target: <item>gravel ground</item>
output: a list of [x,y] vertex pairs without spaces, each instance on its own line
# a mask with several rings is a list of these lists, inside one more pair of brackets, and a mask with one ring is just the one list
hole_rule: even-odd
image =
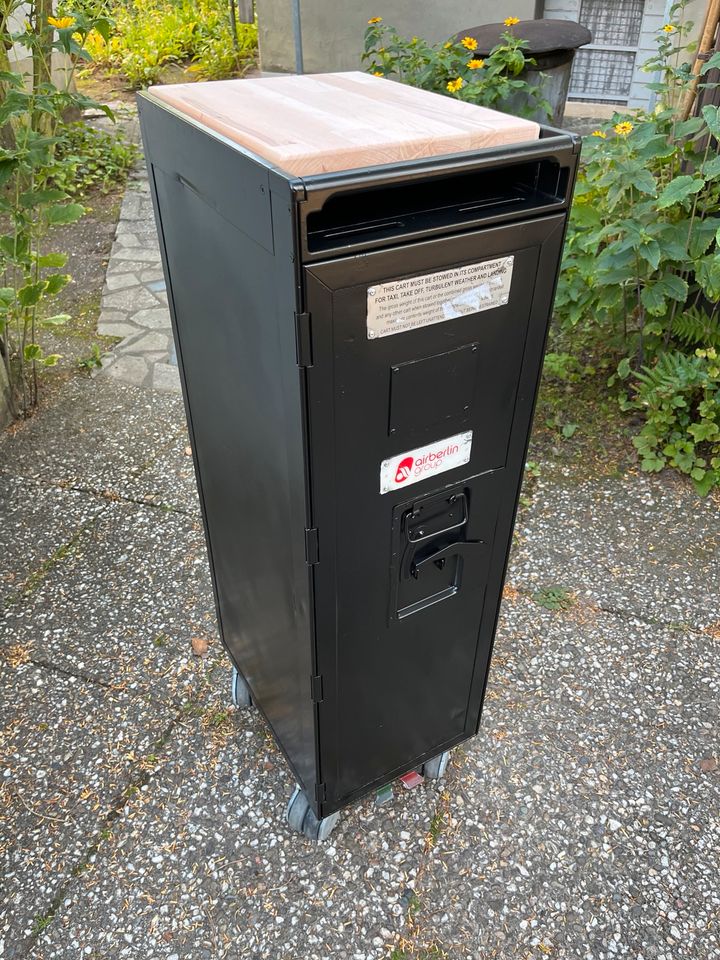
[[228,707],[230,671],[215,634],[214,611],[180,399],[107,380],[69,382],[56,404],[0,443],[0,590],[4,595],[0,640],[0,956],[38,960],[235,960],[337,960],[603,958],[720,960],[720,771],[717,760],[720,631],[718,499],[699,502],[687,485],[671,477],[618,474],[578,478],[536,452],[542,471],[519,521],[480,736],[456,751],[446,780],[402,791],[381,807],[369,799],[349,809],[328,843],[316,848],[288,831],[283,815],[293,781],[257,712]]

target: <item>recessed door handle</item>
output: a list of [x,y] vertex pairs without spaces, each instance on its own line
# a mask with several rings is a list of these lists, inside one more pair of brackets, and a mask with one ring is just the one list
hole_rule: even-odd
[[474,548],[483,545],[484,541],[478,540],[476,541],[456,541],[446,545],[418,560],[413,558],[410,565],[410,575],[417,579],[422,569],[427,567],[429,564],[443,562],[450,557],[459,555],[464,556],[471,552]]

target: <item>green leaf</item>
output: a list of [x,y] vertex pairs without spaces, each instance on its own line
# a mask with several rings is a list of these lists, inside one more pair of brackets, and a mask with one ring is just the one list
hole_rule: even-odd
[[54,203],[66,199],[68,195],[64,191],[57,189],[47,189],[43,190],[35,190],[23,192],[20,196],[20,201],[23,206],[27,208],[31,208],[44,203]]
[[73,318],[68,314],[59,314],[44,318],[40,321],[40,325],[49,327],[63,325],[67,323]]
[[28,362],[39,360],[42,358],[42,352],[39,345],[32,343],[26,345],[23,352],[24,360]]
[[46,286],[46,281],[39,281],[39,282],[28,284],[19,289],[17,295],[18,301],[22,307],[27,307],[32,306],[38,303],[44,293]]
[[61,358],[61,354],[50,354],[40,359],[39,363],[40,362],[43,366],[48,367],[55,366]]
[[702,108],[702,115],[712,135],[716,138],[720,138],[720,118],[719,114],[720,110],[719,106],[707,105]]
[[715,156],[704,164],[702,169],[702,173],[705,178],[709,180],[713,180],[720,176],[720,156]]
[[701,178],[692,177],[688,175],[683,175],[677,177],[663,190],[658,198],[657,205],[659,209],[664,209],[674,204],[683,202],[690,196],[703,188],[705,181]]
[[2,287],[0,290],[0,304],[7,306],[12,303],[15,299],[16,292],[13,287]]
[[682,278],[673,274],[668,274],[659,280],[658,283],[664,293],[672,299],[683,302],[687,299],[688,293],[688,283]]
[[702,256],[707,251],[713,240],[717,230],[720,229],[720,219],[716,218],[709,218],[704,220],[696,221],[690,233],[690,239],[688,249],[690,257],[694,259]]
[[45,212],[47,222],[52,225],[73,223],[80,219],[85,213],[85,207],[77,203],[50,206]]
[[6,184],[17,168],[18,162],[14,157],[9,159],[4,159],[0,160],[0,188]]
[[562,428],[561,432],[563,437],[568,439],[572,437],[578,429],[579,425],[575,423],[566,423]]
[[700,73],[702,77],[708,72],[713,69],[720,69],[720,52],[719,52],[712,55],[709,60],[704,63],[702,67]]
[[658,281],[652,284],[648,284],[644,286],[641,292],[641,301],[648,312],[653,315],[660,315],[664,313],[666,309],[666,300]]
[[658,242],[654,240],[650,240],[641,244],[638,248],[638,252],[641,257],[648,262],[655,271],[659,265],[662,251]]
[[48,295],[55,295],[63,289],[71,279],[70,275],[57,273],[51,275],[46,282],[46,291]]
[[708,299],[714,302],[720,298],[720,254],[716,254],[705,257],[696,263],[695,271],[696,277]]
[[56,253],[48,253],[43,255],[38,256],[37,261],[39,267],[44,268],[63,268],[67,262],[68,257],[66,254]]
[[700,117],[692,117],[684,121],[675,124],[674,130],[675,136],[677,140],[683,140],[701,131],[705,125],[705,121]]

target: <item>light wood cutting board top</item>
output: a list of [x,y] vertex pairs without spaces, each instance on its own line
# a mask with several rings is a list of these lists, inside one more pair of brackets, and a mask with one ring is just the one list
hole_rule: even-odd
[[409,160],[538,139],[539,124],[364,73],[338,73],[246,79],[150,87],[151,95],[294,175],[307,175]]

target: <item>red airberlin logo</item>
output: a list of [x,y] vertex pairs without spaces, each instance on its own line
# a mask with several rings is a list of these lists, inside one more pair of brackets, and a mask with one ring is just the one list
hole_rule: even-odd
[[408,479],[411,474],[414,461],[412,456],[408,456],[401,461],[398,465],[395,480],[396,483],[401,483]]

